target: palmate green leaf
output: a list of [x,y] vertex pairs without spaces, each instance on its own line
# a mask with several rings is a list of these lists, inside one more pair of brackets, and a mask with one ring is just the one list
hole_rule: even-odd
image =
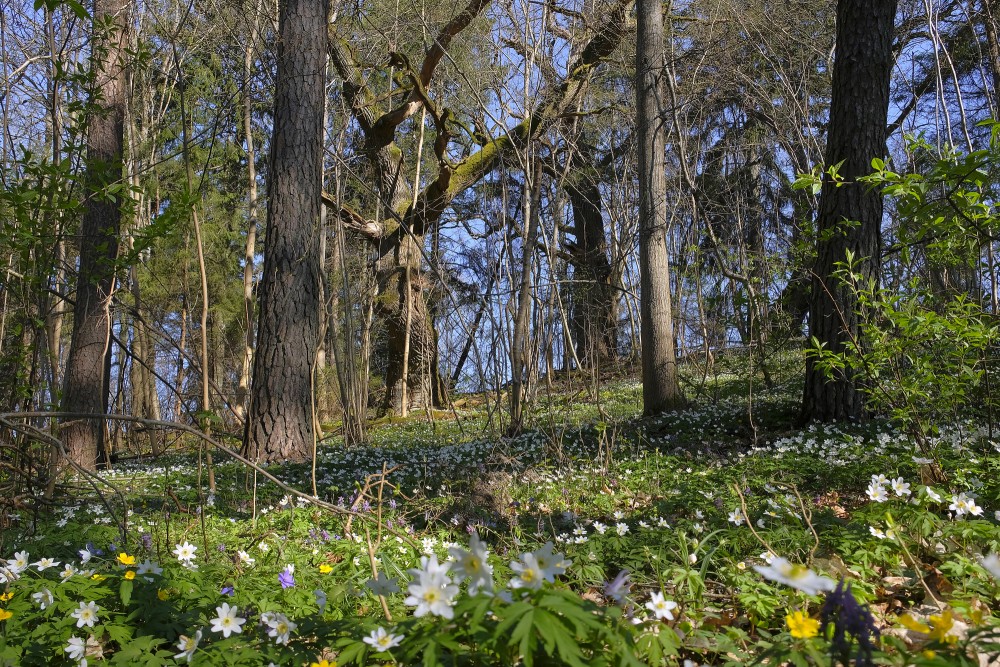
[[119,593],[122,604],[127,607],[131,600],[133,589],[133,581],[129,580],[123,580],[120,586]]
[[134,635],[134,629],[130,626],[109,623],[103,626],[105,631],[112,641],[116,642],[122,646],[130,643]]
[[532,611],[534,607],[530,604],[522,601],[523,602],[516,602],[504,608],[498,612],[498,616],[502,619],[494,632],[494,636],[498,638],[505,636],[510,630],[513,625],[526,613]]
[[533,628],[535,613],[535,608],[531,607],[527,612],[520,616],[520,619],[511,635],[510,644],[518,644],[518,649],[526,667],[530,667],[533,663],[533,656],[536,640]]
[[174,655],[172,651],[156,648],[166,643],[163,639],[151,636],[142,636],[134,639],[122,646],[121,650],[115,653],[108,663],[112,665],[141,665],[147,667],[155,667],[161,665],[174,663],[172,656]]
[[367,650],[367,645],[363,642],[348,638],[337,641],[338,653],[338,663],[343,664],[355,664],[362,665],[366,664]]
[[582,637],[588,632],[603,632],[606,628],[600,617],[580,604],[580,598],[568,592],[555,591],[542,597],[539,603],[540,607],[551,611],[565,618],[574,625],[578,637]]
[[536,613],[536,628],[545,645],[546,653],[552,657],[554,648],[562,660],[567,663],[579,667],[584,667],[591,663],[584,662],[584,657],[579,644],[569,632],[563,622],[543,609],[538,609]]

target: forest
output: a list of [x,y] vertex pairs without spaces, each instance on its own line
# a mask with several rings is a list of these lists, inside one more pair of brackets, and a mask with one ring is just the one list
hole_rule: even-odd
[[0,1],[0,667],[28,665],[524,665],[979,666],[1000,661],[1000,0],[52,0]]

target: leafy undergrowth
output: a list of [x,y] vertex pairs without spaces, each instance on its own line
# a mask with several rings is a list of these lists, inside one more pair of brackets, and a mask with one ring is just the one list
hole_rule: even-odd
[[[743,358],[724,358],[709,375],[689,368],[688,409],[647,419],[639,418],[641,387],[631,379],[567,382],[540,389],[532,429],[511,440],[489,434],[496,397],[467,397],[451,419],[415,419],[374,428],[368,445],[348,449],[331,439],[315,465],[273,466],[270,471],[306,497],[296,496],[226,458],[214,459],[215,492],[208,491],[206,463],[192,453],[128,462],[105,474],[100,498],[83,482],[44,511],[29,506],[2,535],[0,568],[0,665],[100,664],[307,665],[345,664],[502,665],[817,664],[974,665],[997,651],[1000,520],[1000,435],[975,422],[945,424],[919,449],[899,425],[878,421],[856,426],[794,428],[799,378],[796,358],[778,359],[766,389],[758,376],[750,393]],[[311,502],[313,483],[324,507]]]

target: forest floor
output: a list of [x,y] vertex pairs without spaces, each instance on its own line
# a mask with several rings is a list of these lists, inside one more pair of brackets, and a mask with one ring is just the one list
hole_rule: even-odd
[[[973,421],[941,424],[921,449],[903,425],[877,420],[855,425],[797,427],[802,372],[799,354],[784,354],[770,361],[770,387],[739,353],[721,356],[710,373],[692,365],[683,369],[688,408],[648,419],[641,416],[641,386],[635,377],[569,378],[540,386],[530,428],[517,438],[501,438],[496,395],[461,396],[454,411],[386,420],[372,427],[367,444],[347,448],[334,437],[321,445],[316,464],[272,466],[269,471],[290,487],[331,504],[326,508],[290,494],[236,461],[216,452],[211,493],[206,459],[194,449],[158,458],[129,460],[102,474],[102,500],[81,480],[51,508],[14,514],[0,541],[0,602],[0,665],[111,664],[559,664],[831,664],[831,652],[856,665],[873,658],[887,664],[986,664],[996,644],[1000,567],[993,556],[1000,548],[1000,433]],[[467,560],[487,549],[492,596],[450,589],[465,576],[489,589]],[[536,588],[524,570],[536,565],[543,580]],[[438,606],[420,596],[437,589]],[[450,575],[434,568],[451,559]],[[851,591],[829,589],[843,579]]]

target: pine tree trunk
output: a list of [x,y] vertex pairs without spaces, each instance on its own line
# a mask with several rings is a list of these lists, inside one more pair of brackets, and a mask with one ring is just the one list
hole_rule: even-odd
[[[107,412],[110,374],[111,303],[119,245],[121,220],[120,195],[109,196],[105,191],[108,186],[119,183],[122,177],[126,83],[124,67],[124,51],[129,0],[94,0],[92,54],[104,55],[104,61],[91,63],[95,72],[87,130],[86,198],[79,239],[79,269],[73,314],[73,328],[65,377],[63,412],[102,414]],[[69,458],[83,468],[93,470],[105,454],[105,421],[101,419],[73,419],[64,422],[61,434]],[[112,26],[109,33],[105,26],[106,21]]]
[[319,338],[319,286],[320,282],[319,217],[322,176],[322,133],[325,61],[326,3],[322,0],[284,0],[280,6],[275,104],[263,273],[260,285],[260,313],[245,448],[256,461],[307,460],[311,454],[314,441],[312,369]]
[[636,65],[637,133],[639,161],[639,229],[640,307],[641,315],[640,330],[644,412],[648,415],[670,410],[678,406],[682,401],[677,375],[670,281],[665,165],[664,97],[663,92],[664,59],[663,10],[660,0],[640,0],[637,4],[637,60]]
[[[828,179],[823,184],[817,223],[818,239],[817,261],[812,283],[809,329],[811,335],[833,352],[840,352],[850,345],[860,345],[858,304],[853,294],[834,277],[837,263],[845,261],[847,251],[853,252],[862,281],[879,278],[880,228],[883,211],[882,194],[855,180],[871,172],[871,159],[884,156],[892,56],[892,40],[897,0],[839,0],[837,11],[837,35],[830,117],[825,162],[828,166],[842,163],[838,172],[845,182],[838,188]],[[828,379],[811,358],[807,362],[803,409],[803,419],[829,421],[863,418],[864,402],[856,372],[850,368]],[[856,224],[842,225],[845,220]]]

